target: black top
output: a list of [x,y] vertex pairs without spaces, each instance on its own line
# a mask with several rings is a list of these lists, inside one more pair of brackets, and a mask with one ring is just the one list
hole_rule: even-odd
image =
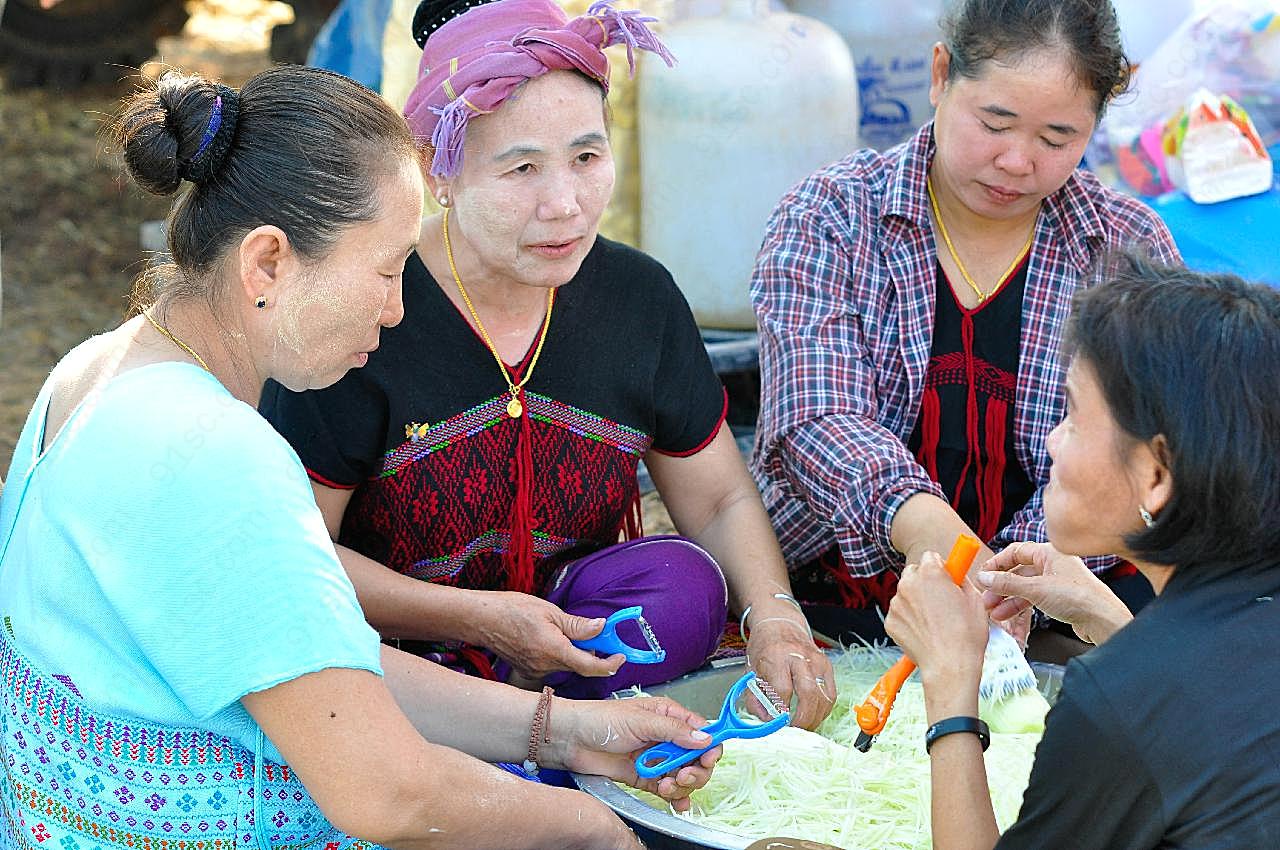
[[1193,567],[1175,573],[1163,592],[1111,640],[1069,663],[1061,696],[1049,714],[1018,821],[1002,836],[997,848],[1106,848],[1112,850],[1175,848],[1260,850],[1280,847],[1280,600],[1280,561],[1269,564],[1215,575],[1211,566]]
[[[292,444],[315,481],[336,488],[354,488],[338,541],[406,575],[475,589],[500,589],[508,585],[502,556],[508,548],[521,422],[507,416],[508,388],[489,349],[414,253],[407,263],[403,281],[406,316],[399,326],[382,331],[380,346],[364,368],[354,370],[331,388],[297,394],[269,382],[261,404],[262,412]],[[652,258],[625,245],[598,238],[575,278],[558,289],[544,348],[522,396],[530,417],[532,461],[532,523],[536,587],[541,587],[552,570],[570,556],[616,542],[638,504],[637,463],[648,449],[679,455],[696,453],[719,431],[726,400],[688,306],[668,272]]]
[[935,318],[930,362],[927,367],[921,412],[907,445],[946,495],[961,518],[985,540],[992,539],[1028,501],[1036,489],[1018,461],[1015,451],[1014,424],[1023,299],[1028,266],[1025,259],[992,295],[972,310],[961,307],[940,264],[936,266]]

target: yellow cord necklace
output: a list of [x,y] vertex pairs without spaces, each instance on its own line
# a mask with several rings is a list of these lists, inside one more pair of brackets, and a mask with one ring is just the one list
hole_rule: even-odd
[[1031,248],[1036,228],[1034,222],[1024,245],[1008,268],[999,278],[991,291],[984,293],[968,272],[958,255],[942,218],[937,200],[931,184],[931,178],[926,177],[926,186],[935,220],[951,257],[963,278],[976,295],[980,304],[993,294],[1026,257]]
[[481,321],[457,272],[451,248],[448,225],[450,208],[446,207],[443,212],[442,221],[443,240],[450,269],[454,280],[475,325],[498,365],[503,378],[507,384],[511,397],[506,406],[507,414],[514,419],[523,416],[524,406],[521,400],[522,389],[528,382],[536,365],[547,336],[556,290],[552,288],[548,290],[546,313],[533,356],[522,378],[518,383],[513,380],[507,367]]
[[176,345],[191,357],[207,372],[212,374],[212,370],[208,366],[201,356],[194,351],[191,347],[177,337],[165,327],[158,322],[148,311],[144,310],[143,315],[157,331]]

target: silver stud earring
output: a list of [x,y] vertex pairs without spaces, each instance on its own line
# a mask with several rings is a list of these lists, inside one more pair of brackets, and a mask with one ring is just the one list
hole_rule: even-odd
[[443,207],[450,207],[450,200],[447,194],[442,193],[437,199],[440,206]]
[[1139,504],[1138,511],[1141,518],[1147,528],[1152,528],[1155,523],[1153,515],[1144,507]]
[[264,309],[267,305],[267,299],[261,295],[256,298],[255,303],[255,307],[259,309]]

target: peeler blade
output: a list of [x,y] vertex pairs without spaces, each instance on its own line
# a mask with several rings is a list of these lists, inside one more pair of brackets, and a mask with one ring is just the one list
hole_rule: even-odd
[[640,629],[643,636],[651,652],[660,653],[665,657],[665,651],[661,645],[652,627],[642,614],[636,617],[635,622]]
[[769,715],[770,719],[776,718],[788,712],[788,707],[768,681],[756,676],[747,682],[747,689]]
[[[627,662],[642,664],[650,664],[659,663],[665,660],[666,652],[661,646],[652,627],[642,615],[642,606],[637,605],[618,610],[607,618],[601,633],[592,638],[571,641],[574,645],[582,649],[609,654],[622,654]],[[618,625],[627,620],[635,622],[648,646],[647,651],[626,644],[617,633]]]

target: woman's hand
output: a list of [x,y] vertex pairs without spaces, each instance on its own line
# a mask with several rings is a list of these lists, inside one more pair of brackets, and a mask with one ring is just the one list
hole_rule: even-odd
[[570,641],[586,639],[598,635],[604,627],[604,618],[589,619],[567,613],[553,603],[528,594],[504,591],[472,591],[478,596],[473,626],[476,634],[468,638],[469,642],[485,647],[512,665],[514,672],[509,682],[518,686],[535,687],[552,672],[570,671],[583,676],[600,677],[614,675],[625,660],[619,653],[602,659],[592,652],[575,647]]
[[927,705],[942,697],[956,700],[948,709],[954,714],[973,714],[976,709],[977,693],[988,634],[988,618],[979,591],[967,582],[958,587],[945,570],[940,556],[930,551],[919,565],[909,563],[904,569],[884,623],[886,632],[918,666],[925,689]]
[[637,698],[594,701],[557,700],[556,709],[561,715],[552,717],[552,739],[564,736],[563,767],[576,772],[605,776],[664,798],[678,811],[689,810],[689,793],[706,784],[723,750],[719,745],[672,773],[653,779],[642,779],[636,774],[634,761],[641,751],[657,743],[668,741],[689,749],[699,749],[707,745],[710,737],[700,729],[708,722],[702,717],[665,697],[641,697]]
[[[1017,642],[1019,646],[1025,652],[1030,634],[1033,614],[1031,607],[1027,607],[1023,610],[1016,612],[1011,616],[1001,619],[992,618],[993,623],[1011,635]],[[977,572],[969,574],[976,579],[981,573]]]
[[770,684],[786,704],[794,693],[796,700],[791,719],[791,725],[812,730],[828,715],[834,705],[836,694],[835,676],[829,659],[823,651],[815,646],[802,613],[784,600],[782,608],[773,613],[753,610],[749,617],[747,651],[749,662],[759,677]]
[[977,575],[977,581],[985,588],[984,599],[993,619],[1004,618],[1037,607],[1053,618],[1070,624],[1081,639],[1095,645],[1103,642],[1133,618],[1126,605],[1077,557],[1064,555],[1047,543],[1019,542],[1008,547],[988,561]]

